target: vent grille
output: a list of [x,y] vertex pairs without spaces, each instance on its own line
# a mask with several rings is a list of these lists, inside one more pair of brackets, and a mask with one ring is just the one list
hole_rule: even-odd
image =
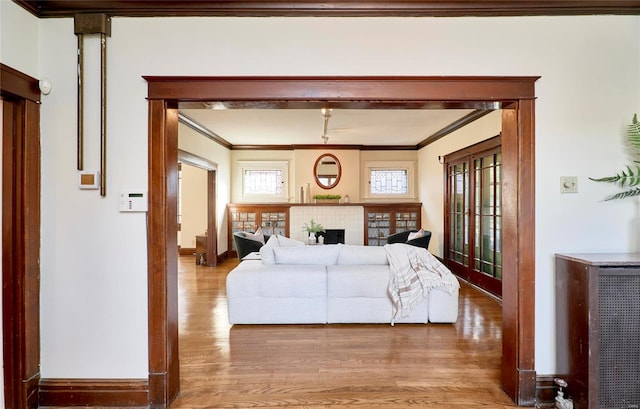
[[640,275],[600,275],[599,284],[599,330],[600,334],[599,383],[598,399],[600,409],[619,409],[640,408]]

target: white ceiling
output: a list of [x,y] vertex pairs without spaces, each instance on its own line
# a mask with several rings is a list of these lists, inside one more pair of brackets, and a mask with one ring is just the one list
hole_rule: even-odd
[[[180,113],[193,120],[233,145],[306,145],[323,144],[323,116],[320,109],[193,109],[180,109]],[[473,109],[333,109],[328,124],[328,145],[416,145],[435,133],[474,111]]]

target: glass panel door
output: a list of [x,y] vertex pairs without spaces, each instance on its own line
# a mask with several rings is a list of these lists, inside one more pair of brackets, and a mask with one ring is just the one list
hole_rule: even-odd
[[502,160],[499,136],[479,144],[447,156],[445,163],[447,171],[447,189],[445,201],[447,212],[445,219],[445,259],[452,272],[498,296],[502,294],[502,245],[501,176]]
[[449,205],[450,227],[449,252],[449,258],[464,265],[468,265],[469,255],[469,239],[468,235],[469,221],[469,173],[468,164],[465,162],[450,166],[449,171],[449,180],[451,196],[451,200]]
[[499,151],[474,159],[474,165],[476,178],[475,189],[475,225],[474,268],[475,272],[487,275],[477,280],[485,287],[494,293],[501,293],[500,289],[494,287],[501,287],[502,267],[501,220],[500,208],[501,200],[500,174],[501,170],[501,155]]

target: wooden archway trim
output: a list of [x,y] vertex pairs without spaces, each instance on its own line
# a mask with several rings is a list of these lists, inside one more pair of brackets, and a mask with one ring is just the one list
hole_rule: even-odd
[[248,101],[390,101],[399,103],[456,101],[471,107],[481,103],[494,102],[503,109],[502,126],[503,148],[503,242],[515,244],[503,250],[504,271],[508,271],[503,282],[503,327],[502,382],[504,390],[518,405],[531,406],[535,403],[535,336],[534,327],[535,297],[534,142],[534,84],[538,77],[252,77],[157,77],[145,77],[148,82],[149,116],[149,228],[148,232],[149,282],[149,367],[150,403],[153,408],[167,407],[179,390],[177,312],[176,208],[177,196],[177,104],[181,101],[241,100]]
[[2,110],[3,120],[2,145],[2,235],[2,304],[3,351],[5,399],[0,405],[18,408],[38,408],[38,385],[40,378],[40,214],[40,96],[37,80],[0,63],[0,93],[3,99]]

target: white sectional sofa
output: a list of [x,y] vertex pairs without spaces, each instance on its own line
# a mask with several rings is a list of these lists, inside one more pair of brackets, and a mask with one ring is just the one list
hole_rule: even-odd
[[[347,245],[339,244],[293,247],[263,246],[260,250],[261,260],[244,260],[227,276],[227,291],[229,320],[231,324],[391,323],[393,306],[388,292],[390,267],[384,247]],[[432,289],[408,316],[396,318],[396,323],[454,323],[458,314],[458,287],[448,291]]]

